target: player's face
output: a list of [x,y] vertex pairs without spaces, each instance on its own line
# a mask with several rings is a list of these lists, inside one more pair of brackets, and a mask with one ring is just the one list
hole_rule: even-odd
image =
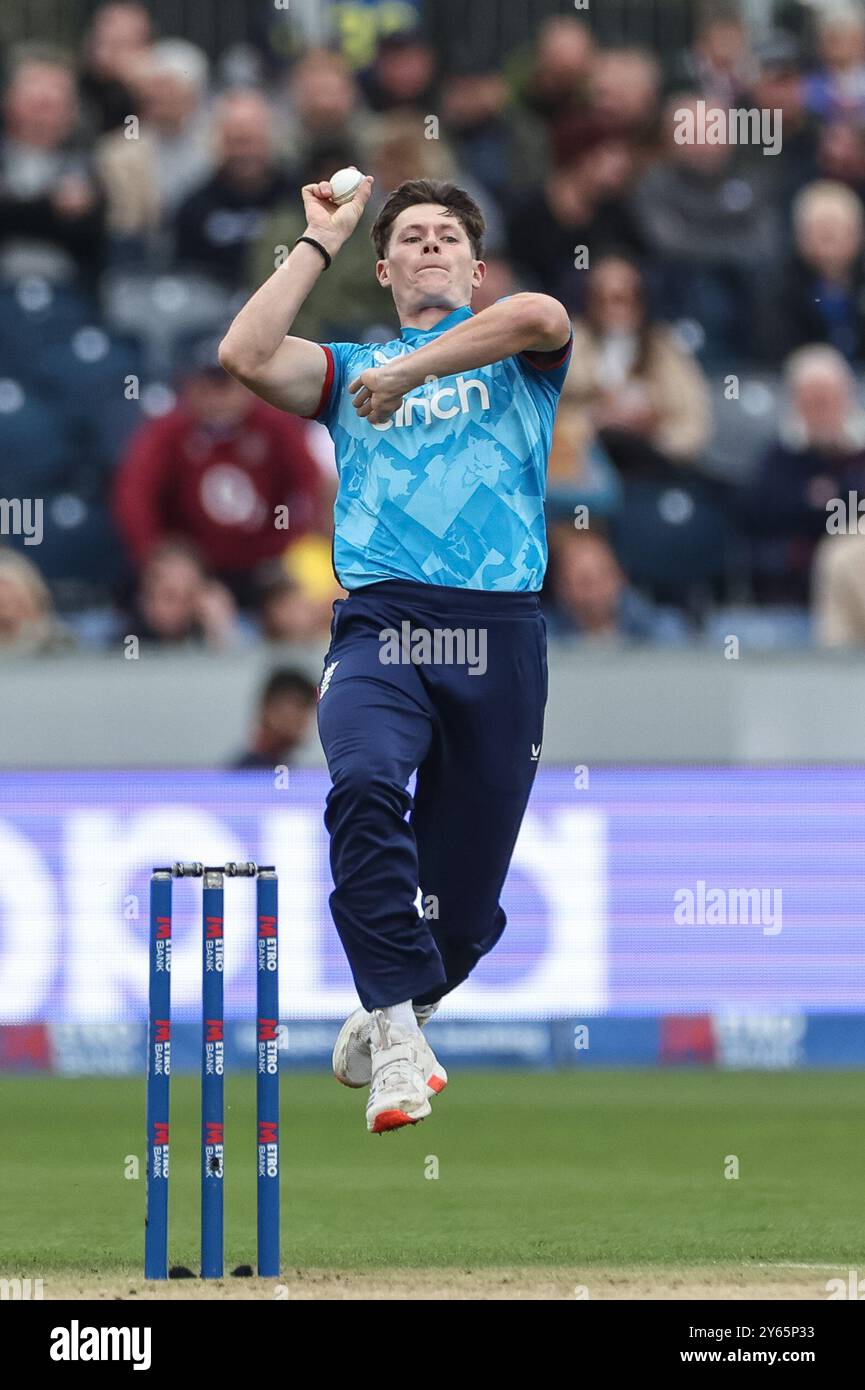
[[377,272],[380,284],[391,287],[398,312],[409,313],[428,306],[455,308],[469,304],[473,290],[483,279],[484,263],[474,259],[468,235],[457,217],[449,209],[433,204],[418,204],[403,210],[392,226],[387,258],[378,262]]

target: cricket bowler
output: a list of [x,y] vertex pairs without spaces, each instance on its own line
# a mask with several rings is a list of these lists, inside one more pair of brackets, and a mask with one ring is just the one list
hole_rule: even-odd
[[290,335],[295,316],[362,219],[374,182],[367,175],[347,200],[326,181],[302,187],[307,228],[288,256],[238,314],[220,345],[220,364],[273,406],[324,423],[334,442],[339,476],[333,547],[334,572],[349,596],[336,601],[317,705],[319,731],[332,779],[325,810],[334,887],[329,904],[361,1001],[335,1041],[333,1072],[346,1086],[369,1086],[365,1124],[373,1134],[391,1131],[427,1118],[448,1077],[421,1031],[443,997],[460,985],[500,938],[507,922],[499,900],[538,765],[547,695],[546,629],[538,598],[548,560],[543,499],[553,426],[572,347],[571,322],[562,303],[542,293],[516,293],[474,314],[471,294],[484,281],[484,216],[475,201],[453,183],[413,180],[390,192],[372,227],[377,282],[391,292],[401,331],[388,343],[313,342]]

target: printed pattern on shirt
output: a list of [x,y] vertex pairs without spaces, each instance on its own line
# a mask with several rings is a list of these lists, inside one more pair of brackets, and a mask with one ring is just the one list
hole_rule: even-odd
[[557,404],[569,363],[570,344],[559,354],[524,354],[415,387],[389,422],[376,426],[356,414],[348,386],[362,371],[413,351],[473,314],[467,306],[451,313],[431,332],[403,328],[400,338],[385,344],[328,343],[328,378],[317,418],[329,428],[335,446],[339,476],[335,513],[334,564],[340,581],[348,590],[391,578],[491,591],[540,590],[547,562],[544,502],[546,471]]

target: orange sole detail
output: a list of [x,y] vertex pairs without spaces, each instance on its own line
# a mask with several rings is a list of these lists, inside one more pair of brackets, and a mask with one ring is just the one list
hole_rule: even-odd
[[431,1075],[428,1079],[426,1083],[429,1089],[433,1091],[435,1094],[439,1094],[445,1089],[447,1082],[435,1075]]
[[384,1133],[398,1128],[417,1123],[417,1119],[398,1109],[393,1109],[380,1112],[375,1118],[371,1133]]

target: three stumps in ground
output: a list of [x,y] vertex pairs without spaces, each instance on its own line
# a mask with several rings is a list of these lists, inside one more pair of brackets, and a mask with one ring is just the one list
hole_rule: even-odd
[[[278,882],[275,868],[250,862],[208,866],[195,862],[182,862],[152,870],[150,889],[150,957],[147,1062],[147,1197],[145,1239],[145,1278],[168,1278],[169,1124],[171,1057],[171,963],[173,884],[176,878],[202,878],[201,1221],[201,1278],[222,1279],[224,1275],[224,877],[243,877],[256,879],[256,1016],[257,1274],[261,1277],[278,1277],[280,1269],[278,983]],[[194,1277],[187,1268],[172,1267],[171,1277]],[[234,1275],[252,1275],[252,1267],[240,1266]]]

